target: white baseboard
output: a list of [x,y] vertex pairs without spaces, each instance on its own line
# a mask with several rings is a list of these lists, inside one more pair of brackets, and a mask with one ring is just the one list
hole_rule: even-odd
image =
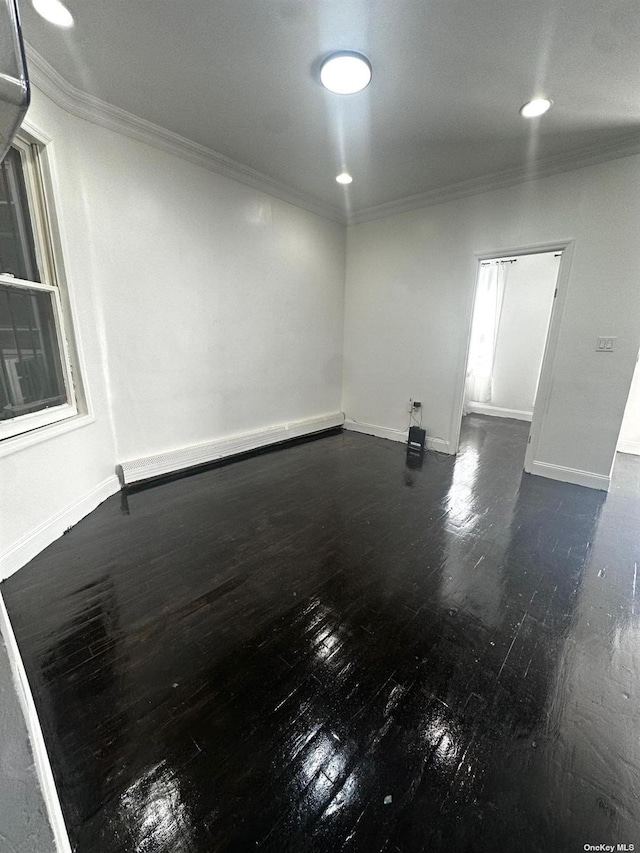
[[[365,423],[358,422],[347,418],[344,422],[344,428],[348,430],[362,433],[399,442],[406,443],[408,438],[408,430],[398,430]],[[442,439],[426,436],[426,444],[428,448],[440,452],[451,453],[450,443]]]
[[617,452],[636,455],[640,455],[640,443],[631,441],[620,440],[617,447]]
[[142,458],[122,462],[117,468],[123,483],[127,485],[155,477],[169,474],[256,449],[344,425],[344,414],[340,412],[278,425],[260,430],[215,440],[201,444],[177,449]]
[[536,475],[546,477],[555,480],[574,484],[608,492],[610,483],[610,477],[594,473],[562,466],[534,461],[532,464],[530,473]]
[[0,581],[10,576],[57,539],[68,529],[77,523],[101,503],[120,489],[118,478],[113,474],[89,492],[61,510],[17,541],[0,555]]
[[0,594],[0,632],[4,639],[16,688],[29,735],[34,762],[56,846],[57,853],[73,853],[65,824],[49,758],[32,694],[24,666],[1,592]]
[[470,412],[492,416],[522,420],[532,422],[533,411],[519,410],[494,406],[487,404],[472,402],[466,403],[466,410]]

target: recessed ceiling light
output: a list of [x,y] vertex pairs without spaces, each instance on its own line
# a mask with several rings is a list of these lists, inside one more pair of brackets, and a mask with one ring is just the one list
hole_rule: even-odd
[[351,175],[345,171],[343,171],[336,177],[336,181],[341,184],[346,185],[352,183],[353,179]]
[[531,118],[540,116],[548,111],[552,105],[552,101],[545,98],[536,98],[523,105],[520,110],[520,114],[524,117]]
[[367,58],[360,54],[348,51],[343,51],[331,55],[324,60],[320,69],[320,80],[324,87],[335,94],[352,94],[362,91],[370,82],[372,73],[371,66]]
[[73,26],[74,20],[70,12],[63,4],[60,0],[32,0],[33,8],[44,18],[51,23],[60,27],[69,28]]

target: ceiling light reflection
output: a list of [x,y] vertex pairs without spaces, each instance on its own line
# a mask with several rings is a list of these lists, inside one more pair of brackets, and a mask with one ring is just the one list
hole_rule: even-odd
[[362,794],[360,780],[355,770],[349,776],[336,795],[332,797],[331,801],[324,813],[323,818],[325,819],[338,812],[346,807],[350,806],[357,796]]
[[332,733],[326,734],[322,733],[316,736],[301,763],[301,769],[299,774],[306,785],[316,776],[321,769],[325,769],[330,765],[339,771],[343,769],[346,763],[339,740]]
[[329,632],[318,644],[316,647],[316,656],[322,661],[327,661],[341,644],[340,639],[337,633]]
[[463,520],[474,521],[476,516],[474,510],[475,488],[479,462],[479,454],[476,448],[468,447],[456,459],[451,485],[447,495],[448,513],[451,520],[458,523]]
[[186,806],[182,799],[179,781],[174,771],[164,761],[154,767],[127,789],[121,797],[121,805],[126,814],[126,819],[138,838],[138,850],[145,850],[168,844],[173,845],[184,839],[190,828],[190,817]]
[[445,765],[451,766],[457,763],[460,748],[450,724],[440,718],[435,721],[426,731],[426,738],[429,744],[434,747],[432,762],[435,766],[442,767]]

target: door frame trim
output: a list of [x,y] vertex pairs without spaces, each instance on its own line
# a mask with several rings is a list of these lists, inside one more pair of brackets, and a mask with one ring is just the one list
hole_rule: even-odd
[[531,427],[524,465],[524,471],[531,473],[535,462],[539,443],[548,409],[553,383],[553,378],[559,335],[569,283],[575,241],[574,238],[473,253],[476,261],[475,281],[470,308],[467,313],[467,332],[464,358],[458,379],[457,405],[454,411],[455,422],[452,426],[450,452],[458,453],[464,405],[464,394],[473,318],[476,303],[478,283],[481,262],[506,257],[514,257],[558,251],[562,252],[556,285],[556,291],[546,338],[539,382],[535,400]]

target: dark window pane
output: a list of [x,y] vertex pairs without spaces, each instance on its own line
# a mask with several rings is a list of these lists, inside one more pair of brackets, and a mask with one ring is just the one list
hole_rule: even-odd
[[11,148],[0,166],[0,273],[10,273],[19,278],[31,281],[40,281],[36,260],[33,235],[29,213],[22,164],[19,152]]
[[52,293],[0,284],[0,420],[5,420],[67,402],[57,338]]

